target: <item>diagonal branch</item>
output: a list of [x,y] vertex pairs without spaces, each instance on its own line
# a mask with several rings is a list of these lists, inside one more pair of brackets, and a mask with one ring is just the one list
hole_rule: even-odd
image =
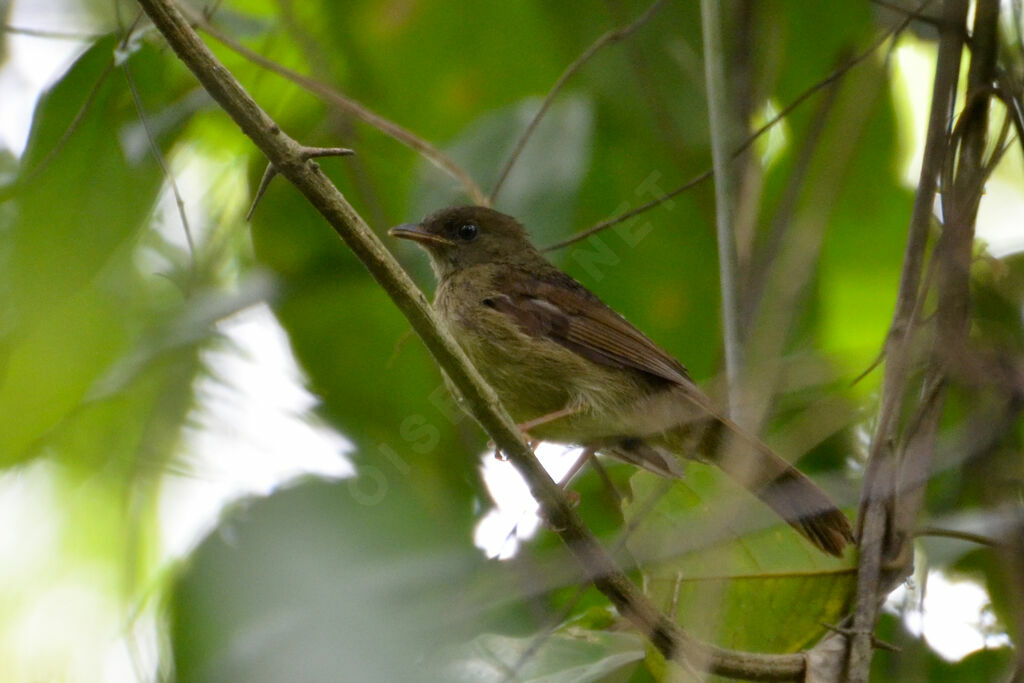
[[582,566],[585,576],[601,590],[625,617],[632,621],[669,660],[699,662],[714,673],[746,679],[789,680],[802,677],[806,665],[803,654],[769,655],[733,652],[699,642],[661,614],[616,565],[613,559],[573,510],[562,490],[551,480],[494,394],[447,331],[439,323],[425,297],[375,235],[324,174],[304,154],[304,147],[284,133],[205,46],[171,0],[138,0],[173,49],[212,96],[266,156],[277,171],[295,185],[355,253],[409,321],[435,359],[458,388],[473,416],[524,476],[544,515]]

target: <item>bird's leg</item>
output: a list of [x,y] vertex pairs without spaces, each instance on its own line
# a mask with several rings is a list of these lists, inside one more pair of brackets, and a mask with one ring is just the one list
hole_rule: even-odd
[[[609,476],[605,468],[595,456],[592,461],[594,469],[601,479],[604,486],[605,491],[608,495],[612,503],[616,507],[620,507],[622,503],[622,497]],[[594,449],[595,453],[597,449]]]
[[596,449],[585,447],[580,455],[574,462],[567,472],[558,482],[558,486],[564,489],[568,486],[571,481],[580,471],[589,459],[593,457],[596,452]]
[[519,424],[518,428],[525,433],[531,429],[548,423],[580,412],[581,408],[579,405],[571,405],[562,409],[549,413]]
[[[541,440],[534,439],[529,433],[529,430],[536,427],[574,414],[580,411],[581,407],[577,405],[573,405],[538,417],[516,425],[522,433],[531,449],[535,451]],[[491,444],[494,448],[494,454],[496,459],[504,461],[508,459],[492,441]]]
[[[588,447],[584,447],[579,457],[573,463],[569,469],[556,484],[565,491],[566,495],[573,507],[578,505],[580,498],[578,493],[573,491],[568,491],[568,486],[585,464],[595,456],[596,449]],[[594,461],[596,465],[596,459]]]

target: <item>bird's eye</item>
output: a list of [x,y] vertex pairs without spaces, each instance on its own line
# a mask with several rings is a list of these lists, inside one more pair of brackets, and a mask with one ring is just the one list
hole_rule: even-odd
[[462,240],[467,242],[475,239],[478,234],[478,226],[472,223],[464,223],[457,230],[458,237]]

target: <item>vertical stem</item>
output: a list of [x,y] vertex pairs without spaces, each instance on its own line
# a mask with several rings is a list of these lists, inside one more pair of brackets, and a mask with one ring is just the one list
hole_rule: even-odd
[[[930,434],[924,434],[921,440],[934,441],[949,378],[965,374],[965,364],[971,353],[968,336],[971,323],[970,271],[977,215],[987,173],[986,155],[989,112],[990,87],[996,77],[996,67],[999,0],[978,0],[975,4],[967,94],[957,127],[961,132],[954,178],[946,192],[943,228],[934,251],[936,281],[935,338],[925,384],[936,388],[930,412],[934,412]],[[912,450],[917,435],[908,429],[908,445],[899,462],[898,497],[894,515],[894,527],[899,541],[907,545],[923,502],[924,490],[932,464],[933,448]],[[952,165],[955,150],[951,148],[947,164]],[[953,145],[958,141],[954,132]]]
[[[858,580],[852,639],[846,661],[846,679],[852,683],[866,683],[869,677],[873,643],[872,636],[881,602],[895,573],[912,562],[910,547],[899,530],[896,510],[897,482],[902,464],[896,461],[895,445],[899,431],[899,421],[914,359],[908,342],[913,332],[930,225],[939,175],[949,150],[950,128],[966,28],[969,0],[944,0],[930,114],[921,171],[910,223],[895,311],[886,346],[886,366],[879,417],[866,470],[861,502]],[[943,390],[940,381],[927,405],[922,406],[920,428],[907,434],[902,456],[916,463],[933,450],[933,437],[941,412]]]
[[716,230],[718,244],[724,342],[730,413],[734,419],[739,419],[737,412],[739,400],[738,383],[743,363],[741,342],[739,336],[737,300],[737,260],[733,227],[734,179],[729,167],[736,136],[725,77],[726,56],[722,42],[721,7],[719,0],[702,0],[701,7],[706,89],[708,102],[709,122],[715,182]]

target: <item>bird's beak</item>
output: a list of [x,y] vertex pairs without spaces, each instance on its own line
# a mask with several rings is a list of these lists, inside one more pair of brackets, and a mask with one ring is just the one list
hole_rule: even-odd
[[393,227],[388,232],[389,236],[412,240],[428,246],[433,245],[453,246],[454,242],[442,236],[432,233],[426,231],[421,224],[408,223]]

